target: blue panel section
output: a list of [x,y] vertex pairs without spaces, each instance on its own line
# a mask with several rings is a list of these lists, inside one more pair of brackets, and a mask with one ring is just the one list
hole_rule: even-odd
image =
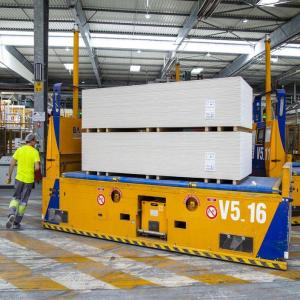
[[292,165],[293,168],[298,167],[300,167],[300,162],[293,162]]
[[255,96],[253,103],[253,121],[254,123],[258,123],[262,121],[261,118],[262,120],[261,103],[261,96]]
[[56,83],[58,84],[54,84],[53,91],[53,105],[52,112],[53,116],[54,128],[57,146],[59,150],[60,142],[60,107],[61,93],[61,89],[62,83]]
[[49,214],[48,212],[50,208],[55,209],[59,209],[59,189],[60,185],[59,183],[59,179],[56,179],[53,186],[52,192],[46,213],[45,217],[45,221],[47,221],[48,223]]
[[265,237],[262,244],[257,256],[261,258],[274,260],[275,259],[284,259],[284,252],[288,251],[288,247],[289,221],[289,199],[285,199],[279,204],[275,214]]
[[282,143],[283,149],[285,149],[285,133],[286,127],[285,129],[286,119],[286,94],[284,89],[278,89],[277,92],[277,96],[276,115],[277,120],[278,118],[278,123],[280,135]]
[[252,175],[257,176],[266,176],[265,157],[265,144],[264,146],[265,138],[265,133],[266,123],[264,122],[259,122],[258,124],[257,122],[256,139],[255,144],[252,161]]
[[295,175],[300,175],[300,167],[293,167],[292,170],[292,174]]
[[236,191],[247,192],[270,193],[274,193],[279,192],[273,189],[273,188],[278,179],[276,178],[259,177],[255,177],[251,176],[238,185],[197,182],[174,180],[162,180],[148,179],[129,177],[106,176],[90,175],[83,172],[69,172],[67,173],[63,173],[63,177],[68,178],[103,181],[128,183],[139,184],[144,184],[162,186],[178,187],[189,188],[189,187],[193,188],[210,189],[221,190]]

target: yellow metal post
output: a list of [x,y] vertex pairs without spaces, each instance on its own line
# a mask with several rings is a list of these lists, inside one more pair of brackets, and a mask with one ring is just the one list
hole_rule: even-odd
[[271,90],[272,92],[271,85],[271,54],[270,39],[269,35],[266,35],[265,42],[265,56],[266,72],[265,77],[266,75],[265,82],[266,102],[266,122],[271,121],[272,119],[272,113],[271,94]]
[[175,79],[176,81],[180,81],[180,63],[178,62],[176,63],[175,72]]
[[78,27],[76,24],[74,27],[74,32],[73,51],[73,116],[74,118],[78,118],[78,109],[79,85],[79,32]]

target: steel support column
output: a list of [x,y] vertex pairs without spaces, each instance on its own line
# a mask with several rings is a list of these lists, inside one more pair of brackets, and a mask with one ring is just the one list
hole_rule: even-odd
[[34,98],[34,109],[36,113],[39,113],[39,121],[35,123],[35,130],[38,136],[40,147],[42,167],[43,175],[45,172],[45,159],[46,147],[47,125],[47,113],[48,91],[48,30],[49,8],[49,0],[34,0],[34,85],[35,89]]

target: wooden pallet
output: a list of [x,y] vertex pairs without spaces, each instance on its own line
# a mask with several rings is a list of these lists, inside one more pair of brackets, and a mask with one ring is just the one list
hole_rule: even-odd
[[247,132],[252,132],[252,129],[236,126],[215,126],[211,127],[196,127],[170,128],[158,127],[154,128],[150,127],[142,128],[83,128],[82,131],[83,133],[96,132],[102,133],[109,132],[190,132],[188,131],[195,132],[240,132],[238,131]]
[[235,180],[221,179],[201,178],[176,177],[172,176],[149,175],[139,174],[129,174],[110,172],[102,172],[90,171],[86,171],[84,172],[88,175],[106,176],[115,177],[124,177],[139,178],[144,179],[165,180],[176,180],[180,181],[197,182],[209,183],[224,184],[228,184],[237,185],[243,180]]

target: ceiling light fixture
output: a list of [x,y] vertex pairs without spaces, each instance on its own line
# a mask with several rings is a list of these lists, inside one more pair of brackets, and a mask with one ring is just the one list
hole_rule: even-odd
[[139,65],[131,65],[130,68],[130,72],[140,72],[140,70],[141,66]]
[[273,63],[277,63],[278,61],[278,57],[271,57],[271,60]]
[[139,48],[137,51],[138,55],[139,54],[142,52]]
[[65,63],[64,66],[66,69],[67,70],[70,72],[73,70],[73,64],[71,63]]
[[200,74],[203,70],[203,68],[196,67],[198,68],[193,68],[191,72],[192,75],[196,75]]
[[279,0],[262,0],[258,1],[257,5],[260,6],[272,6],[276,4],[279,4],[277,3],[281,1]]
[[151,15],[149,13],[149,0],[146,0],[146,12],[145,17],[146,19],[150,19],[151,17]]
[[208,57],[212,56],[211,55],[209,52],[205,55]]
[[247,23],[248,22],[248,18],[247,20],[246,18],[242,20],[243,23]]
[[69,49],[71,48],[67,47],[66,46],[65,51],[69,52],[71,50]]

